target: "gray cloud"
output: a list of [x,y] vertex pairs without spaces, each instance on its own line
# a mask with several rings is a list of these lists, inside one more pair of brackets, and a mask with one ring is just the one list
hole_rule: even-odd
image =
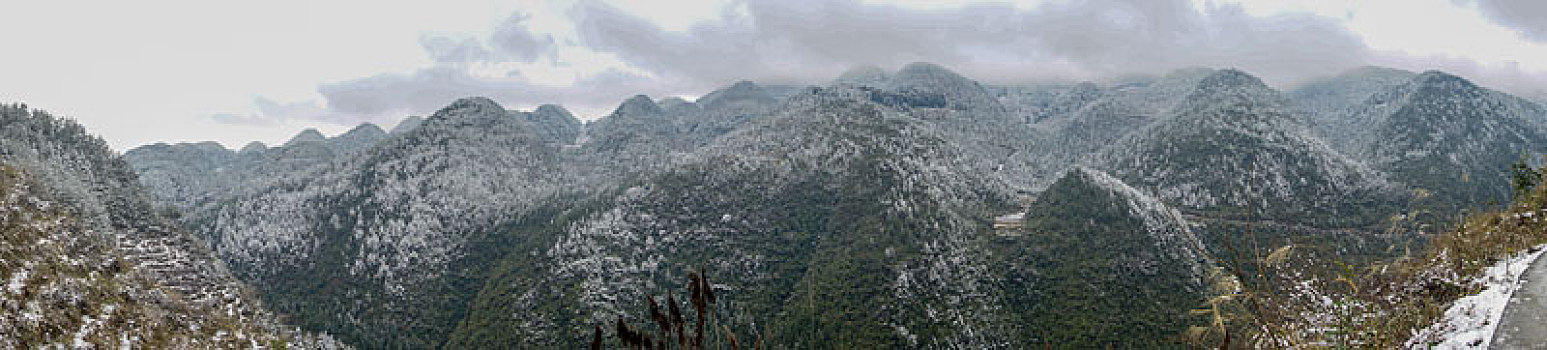
[[409,73],[391,73],[320,85],[328,113],[314,114],[309,119],[345,124],[395,119],[405,114],[426,113],[460,97],[483,95],[512,106],[562,103],[583,116],[597,116],[631,95],[698,94],[745,78],[770,83],[820,84],[857,65],[896,67],[915,61],[930,61],[953,68],[970,77],[1001,83],[1053,78],[1088,79],[1127,73],[1156,73],[1189,66],[1234,66],[1271,80],[1310,76],[1361,64],[1368,52],[1358,38],[1330,19],[1308,16],[1251,17],[1235,6],[1194,7],[1189,0],[1176,0],[1054,3],[1023,11],[1004,4],[974,4],[952,9],[924,10],[861,3],[855,0],[819,1],[749,0],[737,3],[745,9],[727,8],[719,19],[702,23],[682,32],[669,31],[645,19],[593,0],[577,3],[569,12],[582,45],[597,51],[611,53],[650,76],[611,71],[562,87],[537,85],[519,77],[489,78],[470,75],[463,62],[531,62],[556,53],[553,36],[531,32],[526,14],[515,13],[504,20],[488,39],[423,36],[419,42],[437,65]]
[[1523,37],[1530,40],[1541,42],[1547,42],[1547,1],[1535,0],[1475,0],[1478,10],[1487,18],[1497,24],[1514,29]]
[[319,89],[336,119],[326,121],[349,124],[365,121],[382,121],[393,120],[407,114],[424,113],[440,108],[459,98],[473,96],[488,97],[507,105],[507,108],[553,103],[569,106],[576,113],[591,113],[593,117],[630,96],[638,94],[654,94],[658,97],[678,91],[707,88],[689,81],[649,77],[618,71],[609,71],[580,80],[571,86],[557,87],[533,84],[518,77],[506,79],[490,79],[473,76],[458,67],[448,66],[437,66],[406,74],[387,74],[323,85]]
[[364,78],[322,85],[317,91],[328,101],[328,107],[342,113],[358,115],[379,115],[452,100],[459,97],[496,93],[518,87],[516,83],[486,81],[469,76],[464,70],[450,66],[437,66],[407,74],[388,73]]
[[[583,118],[598,116],[633,94],[655,95],[696,94],[746,78],[766,83],[822,84],[854,66],[871,65],[894,68],[913,61],[935,62],[989,83],[1014,83],[1052,79],[1097,79],[1137,73],[1154,74],[1191,66],[1237,67],[1282,87],[1369,63],[1418,70],[1440,67],[1504,89],[1540,87],[1544,79],[1518,70],[1494,69],[1461,59],[1412,57],[1373,51],[1335,19],[1305,14],[1253,17],[1236,5],[1195,5],[1189,0],[1138,0],[1050,2],[1027,10],[1003,4],[971,4],[958,7],[925,10],[847,0],[742,0],[723,10],[721,17],[675,32],[601,2],[581,0],[568,12],[579,39],[576,45],[611,54],[648,75],[609,71],[563,87],[534,84],[513,71],[510,77],[491,78],[470,74],[466,62],[536,62],[546,56],[563,65],[554,36],[531,31],[526,14],[509,15],[486,39],[433,36],[422,37],[419,42],[437,65],[407,73],[390,73],[321,85],[325,113],[308,110],[274,114],[343,124],[394,120],[406,114],[425,114],[465,96],[486,96],[513,107],[550,103],[564,104]],[[222,116],[233,123],[256,122],[252,117]]]
[[581,2],[572,12],[584,44],[594,49],[614,53],[631,64],[656,73],[720,82],[747,79],[815,82],[832,77],[848,67],[869,64],[894,67],[913,61],[933,61],[994,83],[1054,77],[1087,78],[1128,73],[1151,73],[1198,65],[1239,67],[1272,80],[1287,80],[1360,64],[1370,54],[1360,39],[1332,19],[1307,15],[1251,16],[1235,5],[1210,5],[1199,10],[1186,0],[1079,2],[1055,2],[1024,11],[1003,4],[973,4],[954,9],[921,10],[848,1],[745,1],[745,15],[729,11],[722,21],[700,24],[685,32],[672,32],[600,2]]
[[556,50],[556,43],[551,34],[535,34],[526,26],[529,16],[518,12],[509,16],[496,27],[487,45],[476,38],[468,37],[453,37],[441,35],[422,35],[419,43],[433,61],[439,64],[448,64],[478,62],[521,62],[530,63],[546,56],[552,56]]
[[528,16],[517,12],[506,18],[496,29],[492,35],[490,42],[491,46],[499,52],[516,61],[525,62],[532,62],[545,55],[551,55],[555,49],[555,41],[551,35],[545,34],[539,35],[531,32],[527,26]]
[[446,36],[423,35],[420,39],[420,45],[435,63],[463,63],[490,60],[492,53],[484,47],[485,46],[474,37],[454,38]]
[[[244,115],[229,113],[220,113],[209,115],[211,119],[219,123],[238,125],[261,126],[277,125],[287,120],[295,119],[302,120],[332,121],[340,115],[318,105],[314,102],[309,101],[290,103],[283,103],[262,97],[256,97],[252,103],[258,110],[258,114]],[[353,119],[345,117],[342,119]]]
[[1522,68],[1516,61],[1496,66],[1484,65],[1469,59],[1455,57],[1437,56],[1419,57],[1386,53],[1373,59],[1374,64],[1383,66],[1398,67],[1415,70],[1426,70],[1431,69],[1443,71],[1467,78],[1485,87],[1513,94],[1540,103],[1547,103],[1547,75],[1532,72]]

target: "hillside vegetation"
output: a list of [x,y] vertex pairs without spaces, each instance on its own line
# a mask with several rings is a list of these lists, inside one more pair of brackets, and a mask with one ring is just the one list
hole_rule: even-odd
[[[1324,247],[1305,245],[1281,245],[1245,264],[1256,264],[1262,274],[1216,272],[1214,295],[1200,312],[1227,326],[1197,326],[1191,331],[1197,345],[1228,343],[1235,347],[1260,348],[1290,347],[1387,349],[1442,341],[1413,337],[1436,322],[1451,304],[1462,297],[1479,292],[1484,286],[1480,278],[1484,269],[1509,256],[1547,243],[1547,188],[1543,172],[1518,163],[1513,176],[1515,199],[1512,204],[1464,217],[1453,228],[1434,235],[1426,246],[1394,260],[1365,265],[1346,263],[1339,254]],[[1235,333],[1232,343],[1222,337],[1226,333]]]

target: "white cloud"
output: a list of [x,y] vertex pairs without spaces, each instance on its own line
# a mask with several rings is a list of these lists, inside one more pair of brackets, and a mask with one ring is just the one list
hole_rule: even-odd
[[1544,90],[1547,51],[1539,2],[1500,0],[1334,1],[1179,0],[1078,2],[1025,0],[1007,3],[845,0],[693,0],[688,2],[491,0],[422,3],[355,0],[316,2],[293,0],[232,4],[185,0],[153,0],[133,3],[100,3],[83,12],[79,4],[52,2],[9,4],[7,21],[0,21],[0,40],[14,49],[0,56],[0,101],[21,101],[79,119],[119,149],[154,141],[217,140],[235,147],[253,139],[279,143],[304,126],[340,131],[362,121],[390,123],[405,115],[430,113],[456,98],[472,95],[490,96],[513,108],[530,108],[542,103],[562,103],[581,116],[599,116],[632,94],[693,96],[740,79],[788,83],[821,83],[849,67],[866,64],[894,67],[913,61],[934,61],[981,80],[1001,83],[1040,79],[1094,79],[1130,72],[1154,73],[1194,65],[1237,67],[1281,85],[1367,63],[1414,70],[1439,68],[1473,78],[1485,85],[1526,93]]
[[1255,17],[1234,4],[1196,8],[1186,0],[1047,4],[1032,6],[989,4],[931,7],[904,7],[848,1],[801,2],[748,0],[712,7],[717,15],[674,29],[622,7],[598,1],[579,1],[566,12],[574,31],[536,34],[523,14],[497,25],[493,33],[518,33],[524,44],[534,37],[556,38],[551,62],[532,61],[533,55],[500,58],[477,38],[431,37],[425,48],[441,63],[407,73],[390,73],[326,84],[320,90],[330,109],[365,120],[412,111],[431,111],[459,96],[484,95],[508,104],[563,103],[578,111],[602,111],[633,94],[660,96],[695,94],[745,78],[770,83],[821,84],[848,68],[860,65],[900,66],[913,61],[933,61],[994,83],[1054,78],[1094,78],[1116,74],[1160,72],[1195,65],[1241,67],[1272,80],[1286,80],[1362,63],[1367,52],[1357,38],[1329,19],[1302,14]]

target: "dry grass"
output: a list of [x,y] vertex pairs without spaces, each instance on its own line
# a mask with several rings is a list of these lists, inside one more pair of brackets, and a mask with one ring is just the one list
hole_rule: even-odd
[[1433,236],[1425,249],[1390,262],[1363,267],[1343,265],[1334,251],[1302,246],[1282,246],[1252,261],[1264,275],[1244,275],[1239,268],[1224,269],[1210,276],[1212,295],[1193,315],[1207,319],[1206,324],[1193,327],[1186,336],[1195,346],[1226,348],[1275,348],[1314,349],[1329,348],[1388,349],[1404,347],[1418,331],[1435,323],[1456,299],[1479,292],[1483,286],[1476,279],[1501,259],[1547,242],[1547,186],[1536,186],[1507,208],[1473,215],[1460,221],[1454,229]]

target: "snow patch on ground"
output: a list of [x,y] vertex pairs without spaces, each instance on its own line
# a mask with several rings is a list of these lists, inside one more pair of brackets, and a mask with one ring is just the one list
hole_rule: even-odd
[[30,272],[24,269],[22,270],[13,272],[6,286],[7,290],[12,294],[19,294],[25,286],[24,282],[27,278]]
[[[1484,284],[1484,289],[1477,294],[1458,299],[1435,324],[1419,332],[1407,344],[1408,349],[1487,349],[1505,308],[1514,291],[1520,287],[1520,278],[1523,273],[1543,252],[1547,252],[1547,245],[1540,245],[1522,254],[1518,253],[1487,268],[1478,281]],[[1443,339],[1440,343],[1429,346],[1423,339]]]

